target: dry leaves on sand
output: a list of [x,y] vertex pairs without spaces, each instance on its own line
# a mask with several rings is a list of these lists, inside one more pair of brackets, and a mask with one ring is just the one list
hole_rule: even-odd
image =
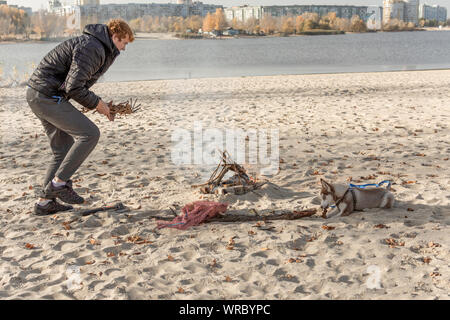
[[321,228],[325,230],[334,230],[336,227],[331,226],[323,225]]
[[434,277],[441,276],[441,274],[437,272],[434,272],[430,273],[430,276],[434,278]]
[[304,261],[298,258],[291,258],[285,263],[300,263]]
[[425,257],[422,259],[424,263],[429,264],[430,263],[432,259],[429,257]]
[[154,242],[147,240],[146,240],[136,235],[134,236],[130,236],[127,238],[127,242],[130,242],[136,244],[150,244]]
[[100,242],[99,242],[93,238],[90,238],[89,241],[90,244],[93,245],[100,245]]
[[399,246],[404,246],[405,244],[405,242],[403,241],[398,241],[392,238],[387,238],[389,239],[385,239],[385,242],[390,246],[388,247],[393,248]]
[[233,250],[234,248],[235,243],[233,239],[234,238],[230,238],[228,243],[226,247],[227,250]]
[[441,245],[439,243],[429,242],[428,245],[429,248],[441,247]]
[[34,244],[26,243],[25,246],[25,248],[30,249],[34,249],[35,247],[35,245]]
[[381,229],[385,228],[388,229],[386,228],[391,228],[383,224],[378,224],[373,227],[375,228]]

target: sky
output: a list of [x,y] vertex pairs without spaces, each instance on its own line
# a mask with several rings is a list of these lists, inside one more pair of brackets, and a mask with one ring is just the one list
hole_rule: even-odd
[[[315,4],[319,5],[323,4],[334,5],[378,5],[382,6],[382,0],[203,0],[202,3],[213,4],[220,4],[226,7],[242,5],[246,4],[251,5],[290,5],[295,4],[302,5]],[[8,4],[16,4],[20,6],[32,7],[34,12],[42,8],[46,8],[47,0],[7,0]],[[113,3],[176,3],[176,0],[100,0],[102,4]],[[436,4],[442,6],[447,7],[448,11],[450,11],[450,0],[426,0],[424,1],[420,0],[420,3],[426,3],[432,5]],[[62,0],[63,4],[65,2],[70,3],[72,0]]]

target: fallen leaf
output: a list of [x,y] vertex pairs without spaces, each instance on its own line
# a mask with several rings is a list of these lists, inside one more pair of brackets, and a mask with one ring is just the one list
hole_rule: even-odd
[[363,176],[361,176],[360,179],[365,180],[372,180],[376,178],[378,176],[374,175],[369,175],[365,177]]
[[230,282],[233,280],[228,276],[226,276],[225,280],[226,282]]
[[257,233],[251,230],[249,230],[248,233],[250,235],[254,235]]
[[430,263],[432,259],[428,257],[424,257],[423,260],[424,263],[429,264]]
[[52,236],[65,236],[63,234],[59,233],[56,233],[52,234]]
[[298,259],[291,258],[286,262],[289,263],[298,263],[302,262],[302,260],[297,258]]
[[387,228],[391,228],[383,224],[377,224],[379,225],[375,225],[374,228],[380,228],[378,229]]
[[26,243],[25,247],[28,249],[34,249],[35,247],[35,245],[28,243]]
[[95,239],[91,238],[89,241],[91,245],[94,245],[99,244]]
[[324,225],[323,224],[322,229],[327,230],[334,230],[335,228],[335,227]]
[[179,287],[178,289],[178,293],[184,293],[185,291],[183,288]]
[[175,260],[173,256],[169,255],[168,256],[168,260],[170,261],[174,261]]
[[261,251],[265,251],[270,250],[269,248],[265,247],[266,248],[261,248]]
[[93,261],[89,261],[85,262],[85,265],[91,265],[95,263],[95,260],[91,260]]
[[227,250],[233,250],[234,248],[235,243],[233,239],[234,238],[230,238],[228,243],[226,247]]
[[116,255],[112,252],[108,252],[107,255],[109,257],[113,257]]
[[407,208],[407,211],[413,211],[415,210],[411,208]]
[[437,243],[431,242],[429,242],[428,245],[429,248],[436,247],[441,247],[441,245]]
[[441,276],[441,274],[437,272],[433,272],[429,274],[431,275],[429,276],[434,277]]
[[209,265],[212,267],[216,267],[217,265],[216,259],[213,259],[212,263]]

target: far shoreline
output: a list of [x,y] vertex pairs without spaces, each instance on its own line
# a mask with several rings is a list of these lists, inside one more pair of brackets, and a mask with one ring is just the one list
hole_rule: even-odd
[[[136,32],[135,37],[138,40],[206,40],[215,40],[238,39],[255,39],[266,38],[289,37],[324,35],[328,35],[361,34],[403,32],[407,32],[426,31],[430,32],[441,31],[450,31],[450,26],[441,28],[435,27],[429,27],[417,28],[413,30],[404,30],[388,31],[378,30],[363,32],[339,32],[336,30],[326,30],[327,32],[316,31],[306,32],[303,34],[289,34],[285,35],[281,34],[261,35],[247,35],[243,34],[232,36],[224,36],[210,37],[206,36],[198,38],[193,37],[191,38],[176,37],[181,34],[176,32],[157,33]],[[23,39],[20,35],[16,38],[0,39],[0,44],[36,43],[44,43],[61,42],[71,38],[73,36],[61,37],[36,39]],[[189,34],[194,36],[198,34],[193,33]]]

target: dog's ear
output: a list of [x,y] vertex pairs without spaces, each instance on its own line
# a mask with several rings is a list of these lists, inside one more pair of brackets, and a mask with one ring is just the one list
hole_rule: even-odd
[[328,193],[331,193],[333,191],[333,187],[329,183],[322,179],[320,179],[322,187],[322,189]]

